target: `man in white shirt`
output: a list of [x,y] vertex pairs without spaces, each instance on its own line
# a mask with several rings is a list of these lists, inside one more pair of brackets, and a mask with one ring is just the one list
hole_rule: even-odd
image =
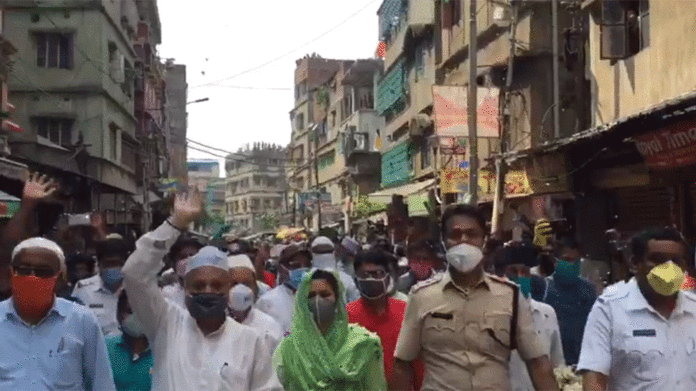
[[282,338],[284,332],[280,325],[269,315],[256,308],[254,304],[259,294],[259,288],[255,276],[255,272],[253,264],[249,257],[243,254],[228,257],[232,286],[229,299],[229,310],[233,319],[242,324],[253,328],[261,335],[262,335],[270,350],[274,351]]
[[[504,276],[520,285],[520,290],[525,299],[529,301],[532,313],[532,317],[539,339],[544,345],[553,367],[560,367],[565,366],[565,360],[563,352],[560,332],[557,317],[554,309],[550,305],[531,299],[531,268],[538,264],[536,253],[520,243],[512,243],[495,251],[491,258],[496,272],[500,277]],[[512,351],[510,359],[510,378],[513,391],[534,391],[534,387],[525,364],[517,351]]]
[[135,314],[140,318],[146,335],[151,344],[155,361],[153,371],[153,390],[179,390],[278,391],[282,389],[271,366],[271,353],[266,346],[262,337],[254,330],[238,323],[225,315],[231,283],[226,255],[214,247],[204,247],[188,261],[185,276],[186,310],[166,299],[157,285],[157,273],[163,266],[162,260],[181,232],[200,216],[202,210],[200,194],[175,196],[173,215],[157,229],[141,237],[136,244],[136,249],[124,266],[125,287],[129,296],[135,298],[131,303]]
[[121,334],[116,318],[118,297],[122,289],[123,275],[121,270],[129,254],[129,249],[123,239],[112,238],[104,240],[97,245],[97,262],[99,269],[99,274],[77,282],[71,296],[80,300],[96,317],[105,336],[120,336]]
[[313,267],[318,269],[337,272],[341,281],[345,288],[346,303],[349,303],[358,299],[361,297],[359,292],[352,277],[342,270],[339,269],[338,262],[334,253],[335,249],[333,242],[328,238],[323,236],[319,236],[311,243],[312,261]]
[[291,329],[294,305],[295,293],[300,283],[304,273],[308,271],[311,264],[311,254],[304,245],[293,244],[284,248],[281,253],[279,262],[278,277],[279,284],[274,288],[260,297],[256,303],[256,307],[263,312],[269,315],[281,326],[284,336],[289,334]]
[[633,391],[638,390],[696,390],[696,377],[693,372],[696,365],[696,297],[693,293],[680,290],[687,264],[687,244],[679,232],[671,228],[650,229],[637,236],[631,241],[632,261],[636,269],[635,278],[600,296],[595,303],[589,315],[583,338],[578,369],[583,375],[584,390],[602,391],[609,390]]

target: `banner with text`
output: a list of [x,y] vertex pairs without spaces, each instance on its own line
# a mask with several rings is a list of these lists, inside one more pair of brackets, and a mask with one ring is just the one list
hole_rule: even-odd
[[691,165],[696,163],[696,121],[692,120],[681,121],[661,129],[635,138],[635,145],[647,164],[651,167],[659,169],[665,169],[683,166]]

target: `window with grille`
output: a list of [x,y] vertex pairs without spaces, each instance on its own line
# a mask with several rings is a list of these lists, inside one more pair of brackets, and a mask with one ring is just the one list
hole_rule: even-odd
[[73,33],[49,33],[43,32],[34,34],[36,43],[37,53],[36,65],[39,67],[48,68],[73,69]]
[[62,118],[40,117],[34,119],[36,126],[37,134],[42,137],[58,145],[64,146],[68,146],[72,144],[71,138],[74,121],[75,120]]
[[650,19],[649,0],[602,0],[601,37],[601,59],[624,59],[633,56],[650,45]]

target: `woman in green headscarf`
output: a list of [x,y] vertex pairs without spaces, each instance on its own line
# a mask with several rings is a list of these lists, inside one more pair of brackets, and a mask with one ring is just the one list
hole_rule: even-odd
[[345,391],[386,391],[387,387],[384,374],[381,343],[378,336],[355,324],[349,324],[344,301],[343,288],[336,276],[328,271],[318,270],[305,275],[296,296],[291,334],[282,341],[275,353],[273,359],[279,379],[286,391],[340,390]]

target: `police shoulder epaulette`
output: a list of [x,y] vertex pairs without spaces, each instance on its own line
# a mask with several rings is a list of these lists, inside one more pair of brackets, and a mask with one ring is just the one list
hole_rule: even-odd
[[683,293],[685,298],[691,301],[696,301],[696,292],[692,291],[688,291],[684,290]]
[[78,281],[76,285],[77,285],[77,288],[82,288],[93,284],[93,282],[91,281],[86,282],[84,281]]
[[520,287],[517,284],[504,277],[502,277],[492,274],[488,274],[488,277],[497,282],[502,283],[508,286],[513,289],[517,289]]
[[431,277],[416,284],[411,288],[410,293],[413,293],[423,288],[434,284],[441,281],[445,274],[441,273],[437,273]]
[[602,293],[598,298],[598,301],[603,302],[610,301],[622,298],[628,295],[629,291],[627,287],[628,284],[624,282],[619,282],[606,287]]

